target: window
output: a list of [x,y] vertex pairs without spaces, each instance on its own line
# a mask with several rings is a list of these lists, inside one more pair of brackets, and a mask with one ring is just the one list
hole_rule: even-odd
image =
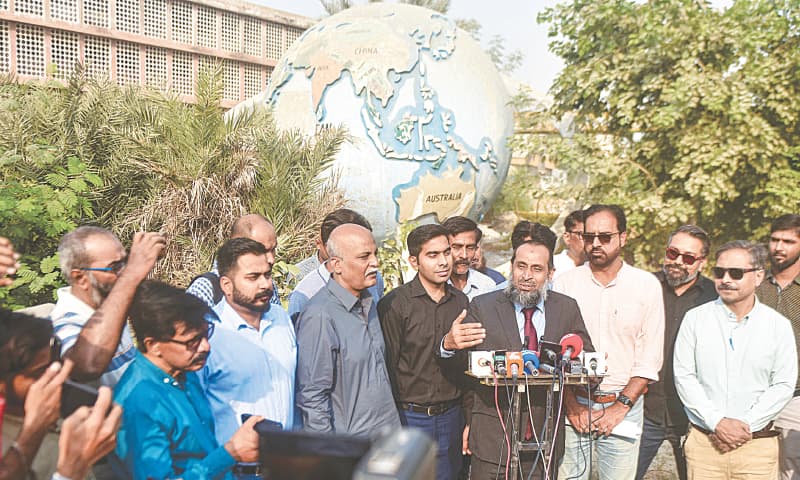
[[118,42],[116,50],[116,73],[117,81],[120,85],[133,84],[138,84],[140,68],[139,59],[139,45],[127,42]]
[[72,32],[68,32],[57,30],[52,31],[51,54],[52,63],[56,65],[55,78],[65,79],[74,72],[76,63],[79,61],[78,53],[79,49],[78,35]]
[[172,91],[177,94],[182,95],[192,95],[194,82],[193,73],[193,61],[192,54],[186,52],[174,51],[172,62]]
[[109,40],[105,38],[91,36],[87,36],[85,40],[85,47],[84,54],[86,71],[88,75],[97,77],[109,75],[110,49],[109,44]]
[[17,62],[17,74],[42,77],[45,75],[44,44],[44,32],[42,28],[24,24],[17,24],[16,50]]

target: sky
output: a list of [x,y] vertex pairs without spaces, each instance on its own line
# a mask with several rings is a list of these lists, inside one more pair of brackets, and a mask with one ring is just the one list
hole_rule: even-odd
[[[482,38],[487,40],[495,35],[500,35],[506,39],[506,51],[521,50],[524,56],[522,65],[512,73],[513,78],[528,84],[538,93],[546,93],[563,64],[559,58],[548,51],[547,25],[538,25],[536,20],[538,13],[547,7],[557,4],[557,0],[452,0],[448,16],[454,20],[465,19],[475,19],[482,25]],[[324,16],[325,12],[318,0],[248,0],[248,1],[284,11],[316,18]]]

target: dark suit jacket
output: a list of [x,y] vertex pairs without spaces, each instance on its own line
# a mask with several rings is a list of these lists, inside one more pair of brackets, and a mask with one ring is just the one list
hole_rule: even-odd
[[[513,304],[501,290],[475,297],[471,303],[465,323],[470,322],[482,323],[487,332],[483,343],[475,347],[476,350],[497,350],[520,351],[522,346]],[[469,445],[473,455],[484,461],[505,465],[507,452],[502,428],[496,410],[494,398],[494,388],[482,385],[475,382],[471,388],[472,402],[471,412],[467,412],[467,421],[470,425]],[[545,314],[545,323],[544,340],[557,343],[566,333],[574,333],[582,337],[585,351],[594,351],[577,303],[573,298],[549,290],[544,304]],[[546,387],[535,387],[531,393],[534,425],[537,436],[541,437],[540,429],[543,425],[546,405]],[[558,433],[556,439],[556,460],[563,454],[563,415],[566,410],[562,409],[562,415],[558,422]],[[509,410],[505,388],[501,386],[498,395],[500,410],[505,416]],[[554,416],[558,409],[558,397],[554,395]],[[523,401],[523,411],[527,413],[527,402]],[[558,465],[554,460],[551,464]]]

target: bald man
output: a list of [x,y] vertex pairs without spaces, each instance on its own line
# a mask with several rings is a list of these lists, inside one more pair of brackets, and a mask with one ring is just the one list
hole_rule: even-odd
[[[248,214],[241,217],[234,222],[229,237],[230,239],[241,238],[247,238],[262,244],[267,251],[266,255],[270,273],[275,262],[275,253],[278,245],[276,232],[274,226],[265,218],[258,214]],[[212,308],[223,299],[224,294],[220,286],[220,277],[215,259],[211,271],[197,276],[193,279],[186,292],[200,299]],[[269,303],[280,305],[280,298],[276,286]]]
[[342,433],[364,436],[372,436],[384,427],[400,428],[400,420],[394,401],[385,362],[385,345],[376,307],[376,300],[368,290],[377,280],[378,264],[376,243],[369,230],[357,224],[344,224],[334,229],[326,245],[331,265],[331,276],[324,288],[314,295],[298,318],[297,327],[298,358],[296,403],[302,415],[304,427],[309,431]]

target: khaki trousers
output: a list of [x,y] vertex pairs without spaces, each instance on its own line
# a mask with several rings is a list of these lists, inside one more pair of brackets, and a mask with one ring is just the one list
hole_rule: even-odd
[[690,428],[684,447],[687,464],[688,480],[720,479],[745,480],[763,479],[774,480],[778,477],[779,442],[778,437],[755,439],[728,453],[721,453],[713,445],[707,435],[694,428]]

